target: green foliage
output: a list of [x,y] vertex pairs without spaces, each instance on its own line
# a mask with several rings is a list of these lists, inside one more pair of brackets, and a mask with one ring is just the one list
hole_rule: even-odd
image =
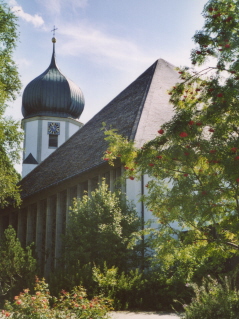
[[[107,153],[108,160],[112,162],[120,154],[125,166],[125,177],[130,179],[139,178],[141,174],[148,174],[152,180],[147,184],[148,190],[148,195],[142,198],[148,207],[158,219],[158,230],[151,235],[157,257],[156,262],[160,261],[163,269],[171,269],[181,265],[177,270],[184,272],[186,280],[191,280],[196,272],[201,278],[205,273],[207,264],[211,270],[220,273],[223,269],[223,263],[232,256],[238,254],[239,248],[239,233],[238,229],[239,215],[239,116],[238,92],[239,82],[239,59],[238,44],[239,23],[238,16],[239,0],[209,0],[205,6],[203,12],[205,23],[201,31],[197,32],[194,37],[196,47],[192,52],[192,67],[177,68],[181,80],[168,92],[171,102],[174,106],[174,117],[158,129],[158,136],[138,150],[131,142],[125,141],[113,130],[106,132],[109,147]],[[195,66],[202,65],[206,62],[212,65],[197,70]]]
[[134,270],[130,270],[127,274],[124,272],[119,273],[118,268],[114,267],[108,269],[105,265],[102,273],[100,268],[94,267],[93,270],[93,279],[98,283],[99,291],[105,296],[113,300],[113,306],[115,310],[122,310],[131,308],[140,308],[142,301],[142,297],[139,299],[135,299],[135,294],[140,292],[143,282],[142,279],[142,274],[138,269]]
[[18,319],[33,318],[31,319],[62,318],[87,318],[98,319],[105,318],[108,311],[111,309],[109,301],[104,298],[95,297],[91,300],[87,300],[85,289],[82,287],[74,287],[72,291],[69,292],[62,290],[58,298],[51,296],[48,287],[44,279],[40,280],[37,277],[35,288],[34,286],[35,294],[30,294],[28,289],[24,289],[24,292],[14,297],[14,301],[12,302],[6,301],[3,313],[5,316]]
[[103,269],[105,263],[110,267],[116,266],[122,271],[127,271],[133,267],[139,267],[142,261],[140,243],[136,244],[134,233],[137,232],[141,225],[141,221],[138,217],[134,207],[128,203],[120,191],[114,192],[110,192],[104,180],[97,189],[89,195],[84,195],[82,199],[75,200],[71,209],[68,220],[66,234],[63,238],[63,250],[62,257],[60,261],[61,267],[59,267],[51,274],[49,283],[52,291],[55,293],[63,288],[71,290],[73,286],[81,284],[87,289],[89,295],[92,296],[97,292],[97,285],[92,276],[92,268],[96,265]]
[[81,265],[85,265],[89,263],[94,263],[98,266],[103,267],[105,261],[109,267],[116,266],[122,270],[130,268],[135,265],[135,260],[137,257],[133,249],[129,249],[128,246],[131,242],[133,234],[139,229],[140,221],[133,206],[126,202],[120,191],[112,193],[108,188],[104,181],[97,189],[88,196],[86,195],[80,200],[75,201],[69,215],[66,234],[64,241],[65,245],[65,252],[66,256],[65,261],[69,267],[79,261]]
[[195,293],[195,297],[191,300],[193,301],[188,305],[184,304],[185,315],[184,318],[187,319],[234,319],[239,318],[239,292],[234,286],[233,288],[232,280],[226,277],[222,280],[217,280],[213,279],[209,276],[208,278],[203,280],[201,287],[195,284],[191,284],[192,287]]
[[[118,268],[114,267],[108,269],[105,264],[103,271],[96,267],[93,268],[93,278],[98,285],[98,293],[101,293],[108,298],[113,299],[113,306],[115,310],[141,310],[145,311],[154,310],[171,310],[175,298],[178,298],[189,301],[191,297],[191,290],[185,287],[184,281],[179,278],[169,278],[169,275],[155,269],[151,269],[146,272],[143,272],[138,269],[131,270],[127,273],[123,272],[119,272]],[[183,310],[180,305],[177,310]]]
[[16,93],[18,93],[20,88],[20,82],[16,66],[12,58],[13,51],[15,48],[18,37],[17,30],[17,17],[11,12],[9,7],[1,0],[0,3],[0,65],[0,100],[1,112],[5,102],[7,100],[16,98]]
[[34,275],[36,270],[36,260],[32,256],[31,248],[27,247],[25,251],[22,247],[20,243],[16,236],[15,230],[10,226],[5,230],[3,237],[0,242],[0,296],[4,297],[11,297],[17,292],[22,289],[25,284],[29,284],[34,279]]
[[7,102],[15,99],[21,87],[16,65],[12,59],[13,50],[14,50],[18,36],[17,31],[17,18],[3,1],[0,1],[0,209],[10,204],[18,205],[20,201],[19,189],[16,185],[19,180],[19,176],[12,165],[20,160],[19,150],[22,139],[22,133],[20,133],[20,124],[12,119],[4,117],[4,113],[7,106]]
[[91,263],[85,264],[81,264],[79,260],[72,261],[72,264],[65,263],[68,265],[64,267],[63,266],[65,262],[63,259],[61,266],[56,269],[50,274],[49,279],[49,286],[51,291],[53,295],[57,295],[60,290],[64,288],[64,289],[69,291],[76,285],[81,285],[87,288],[87,292],[89,297],[93,297],[94,295],[98,294],[97,286],[92,277],[92,270],[93,266]]

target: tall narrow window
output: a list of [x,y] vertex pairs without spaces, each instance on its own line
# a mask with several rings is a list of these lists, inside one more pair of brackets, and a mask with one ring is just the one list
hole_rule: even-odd
[[58,147],[58,135],[49,134],[49,147],[56,148]]

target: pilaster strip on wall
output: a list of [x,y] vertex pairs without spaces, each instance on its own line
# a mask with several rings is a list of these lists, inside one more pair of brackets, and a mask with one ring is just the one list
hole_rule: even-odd
[[62,226],[63,222],[62,215],[62,206],[61,193],[57,193],[56,213],[56,232],[55,243],[56,241],[54,256],[55,254],[54,266],[57,267],[57,264],[61,254],[62,246],[62,237],[61,239],[62,233]]
[[42,239],[43,233],[43,221],[41,209],[41,204],[39,200],[37,203],[37,209],[36,226],[36,251],[38,259],[40,262],[42,259],[42,245],[43,237]]
[[67,196],[66,211],[66,227],[67,227],[69,216],[69,208],[71,204],[71,195],[70,188],[67,188]]
[[45,240],[46,246],[46,250],[45,248],[46,254],[46,260],[44,272],[44,276],[47,277],[48,277],[49,274],[51,269],[51,248],[52,242],[51,244],[52,228],[52,198],[47,198],[47,207],[46,226],[46,242]]
[[26,124],[24,121],[23,126],[24,133],[23,148],[23,162],[25,160],[26,156],[25,149],[26,151]]
[[42,151],[42,120],[38,120],[37,122],[38,126],[38,130],[37,143],[37,162],[40,163],[41,163],[42,159],[41,161]]
[[91,179],[88,179],[88,196],[91,196],[92,188],[92,183]]
[[32,235],[31,237],[32,227],[32,219],[31,208],[29,205],[27,208],[27,225],[26,240],[26,245],[28,245],[31,243],[31,239]]
[[23,235],[23,212],[21,209],[18,213],[18,221],[17,236],[22,246],[23,246],[24,242]]
[[67,120],[65,123],[65,141],[69,139],[69,134],[70,136],[69,131],[69,123]]
[[77,199],[82,198],[83,192],[83,188],[81,184],[77,184],[77,198],[79,198]]

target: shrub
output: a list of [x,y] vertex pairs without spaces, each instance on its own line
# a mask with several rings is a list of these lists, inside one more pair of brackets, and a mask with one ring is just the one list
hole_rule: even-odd
[[203,280],[201,287],[196,284],[190,284],[194,291],[195,296],[192,301],[189,305],[184,305],[185,313],[184,319],[235,319],[239,318],[239,292],[234,286],[231,279],[227,277],[221,280],[214,279],[208,275],[208,278]]
[[142,262],[142,246],[136,234],[141,226],[141,220],[138,216],[132,203],[128,202],[123,194],[119,190],[115,192],[110,191],[104,180],[99,186],[90,196],[84,195],[82,199],[78,199],[73,202],[70,212],[65,236],[63,238],[63,247],[62,256],[58,261],[59,267],[55,269],[50,275],[49,282],[51,290],[55,293],[64,287],[70,291],[75,285],[83,285],[91,296],[95,294],[97,287],[96,283],[92,280],[92,269],[94,265],[103,269],[105,261],[109,267],[115,266],[121,271],[128,271],[133,268],[137,268]]
[[110,267],[114,266],[119,267],[122,271],[137,266],[139,262],[138,249],[129,249],[128,247],[132,240],[133,234],[139,230],[141,222],[134,207],[127,201],[120,191],[112,193],[109,189],[104,180],[95,191],[91,192],[91,196],[84,195],[82,199],[75,200],[71,209],[67,225],[66,234],[63,242],[65,250],[64,252],[65,258],[63,262],[68,271],[80,261],[82,266],[89,263],[94,263],[98,266],[103,267],[105,261]]
[[113,305],[116,310],[122,310],[136,308],[140,308],[142,302],[142,298],[137,298],[136,296],[142,289],[144,282],[142,277],[143,275],[138,269],[132,270],[128,273],[122,272],[120,273],[117,267],[113,267],[108,269],[105,263],[104,268],[102,273],[99,268],[95,267],[93,269],[93,279],[98,285],[99,292],[108,298],[113,299]]
[[8,298],[12,298],[16,293],[23,289],[24,285],[30,285],[30,283],[34,281],[34,278],[36,270],[36,260],[33,258],[30,246],[25,249],[22,248],[20,242],[16,237],[16,231],[10,226],[4,231],[4,235],[0,242],[0,285],[1,289],[0,293],[0,297]]
[[[108,269],[105,264],[103,271],[96,267],[93,268],[93,278],[98,286],[98,292],[113,300],[113,305],[116,310],[140,310],[147,311],[172,310],[172,306],[176,297],[180,297],[181,299],[189,301],[191,298],[191,291],[185,287],[184,282],[179,278],[178,280],[166,278],[165,274],[155,269],[151,269],[144,272],[138,269],[131,270],[127,273],[121,272],[115,267]],[[181,305],[176,310],[182,310]]]
[[87,295],[91,298],[98,293],[97,286],[96,282],[92,279],[92,270],[93,266],[91,263],[83,265],[79,261],[75,261],[75,263],[71,265],[70,270],[68,267],[64,268],[65,267],[58,268],[50,274],[48,282],[49,282],[49,288],[52,294],[55,295],[64,288],[65,290],[70,291],[74,286],[81,285],[87,289]]

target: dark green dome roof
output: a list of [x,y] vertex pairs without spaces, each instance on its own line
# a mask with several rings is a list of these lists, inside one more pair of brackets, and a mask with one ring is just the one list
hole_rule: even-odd
[[47,116],[68,117],[76,119],[79,118],[84,108],[84,97],[80,88],[70,80],[65,77],[57,67],[55,59],[55,40],[53,37],[53,52],[51,62],[47,70],[30,82],[26,87],[23,93],[22,102],[22,113],[24,118],[27,118],[35,116]]

